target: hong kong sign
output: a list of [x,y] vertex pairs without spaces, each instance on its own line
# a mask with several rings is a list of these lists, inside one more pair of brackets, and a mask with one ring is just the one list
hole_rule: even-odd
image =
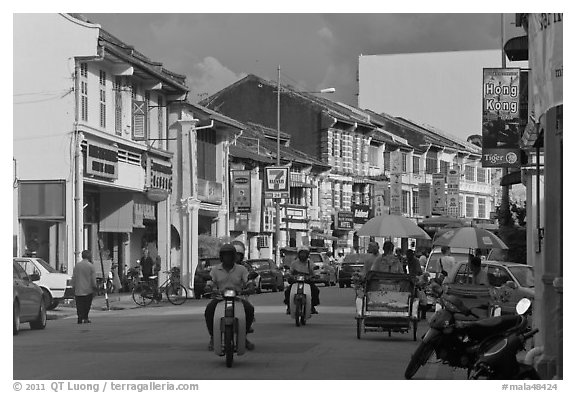
[[520,167],[520,151],[519,147],[520,137],[520,69],[516,68],[501,69],[497,68],[484,68],[483,73],[483,113],[482,136],[482,167]]

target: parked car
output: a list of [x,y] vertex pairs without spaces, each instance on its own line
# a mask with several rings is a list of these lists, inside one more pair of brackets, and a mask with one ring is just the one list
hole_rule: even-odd
[[262,291],[262,278],[260,274],[256,271],[254,267],[247,262],[247,260],[243,260],[242,265],[247,269],[249,274],[255,272],[256,274],[255,278],[249,280],[250,283],[251,281],[254,285],[255,290],[256,288],[256,293],[260,294]]
[[13,260],[13,334],[18,335],[22,323],[29,323],[32,330],[45,329],[47,320],[46,309],[46,304],[43,290],[32,281],[39,281],[40,277],[36,272],[29,276],[22,267]]
[[72,299],[74,295],[71,283],[71,276],[60,272],[40,258],[24,257],[14,258],[13,261],[22,267],[29,276],[34,275],[38,275],[39,279],[37,283],[44,293],[44,299],[46,302],[46,309],[51,310],[56,308],[63,299]]
[[209,257],[200,259],[195,272],[194,279],[194,297],[199,300],[205,293],[206,288],[206,284],[210,279],[210,272],[213,267],[221,263],[220,259],[217,257]]
[[312,266],[314,273],[311,280],[315,283],[322,283],[326,286],[331,286],[336,285],[337,280],[335,267],[330,263],[329,259],[325,253],[315,252],[311,252],[309,256]]
[[368,254],[364,253],[358,253],[354,254],[349,254],[345,256],[340,266],[338,276],[338,283],[340,288],[348,287],[352,287],[352,276],[357,273],[359,274],[363,273],[364,265],[364,260],[367,258]]
[[245,261],[260,275],[260,289],[269,289],[275,292],[279,291],[284,289],[284,279],[282,271],[275,264],[272,259],[254,259]]
[[[472,277],[468,262],[460,261],[444,281],[443,286],[445,291],[460,297],[469,308],[482,308],[489,314],[489,305],[498,304],[501,308],[502,314],[514,314],[517,302],[524,297],[533,301],[535,294],[535,284],[533,267],[526,265],[495,261],[483,261],[482,266],[488,277],[489,285],[475,285],[469,284]],[[494,300],[494,288],[502,288],[504,296]]]

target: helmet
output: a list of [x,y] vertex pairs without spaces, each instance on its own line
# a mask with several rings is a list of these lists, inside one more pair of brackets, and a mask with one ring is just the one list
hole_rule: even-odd
[[236,251],[235,247],[231,244],[224,244],[220,249],[219,253],[220,255],[221,256],[225,254],[230,254],[235,255]]
[[231,243],[234,248],[236,253],[244,254],[245,252],[245,246],[241,241],[237,240],[236,240]]

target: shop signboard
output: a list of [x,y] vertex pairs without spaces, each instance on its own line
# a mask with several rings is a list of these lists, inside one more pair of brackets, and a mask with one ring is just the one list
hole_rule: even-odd
[[249,225],[249,215],[245,213],[235,213],[234,216],[234,231],[243,232],[248,231]]
[[352,211],[341,211],[337,213],[336,218],[336,227],[338,230],[342,230],[349,231],[354,229],[354,215]]
[[107,145],[91,141],[88,141],[86,155],[86,164],[85,171],[87,175],[97,176],[102,178],[113,179],[118,179],[118,148],[115,146]]
[[354,223],[357,224],[364,224],[370,219],[371,211],[370,206],[368,205],[363,205],[357,204],[352,206],[352,210],[354,218]]
[[520,80],[520,68],[484,68],[483,72],[482,145],[482,167],[520,167],[520,162]]
[[372,207],[374,212],[374,216],[379,216],[389,214],[389,205],[386,204],[386,195],[388,192],[388,182],[384,181],[380,181],[374,185],[373,198],[373,205]]
[[251,172],[248,170],[232,170],[232,175],[233,197],[232,206],[234,211],[241,213],[247,213],[251,212]]
[[400,150],[396,150],[391,152],[390,157],[390,214],[397,215],[402,215],[402,154]]
[[274,167],[265,167],[265,197],[268,199],[282,199],[289,198],[290,194],[289,168],[287,167],[272,166]]
[[218,182],[198,178],[198,199],[203,202],[214,204],[222,204],[222,184]]
[[445,178],[444,174],[438,173],[433,174],[432,194],[432,215],[445,215],[446,211],[446,203],[445,182]]
[[427,217],[431,216],[431,183],[419,183],[418,188],[418,197],[419,215]]
[[459,207],[459,194],[460,174],[458,170],[454,169],[449,169],[447,176],[447,215],[456,218],[460,216]]

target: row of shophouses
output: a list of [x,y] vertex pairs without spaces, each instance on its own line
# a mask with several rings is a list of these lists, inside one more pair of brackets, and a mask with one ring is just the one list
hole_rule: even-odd
[[[280,133],[277,128],[277,85],[251,74],[198,104],[189,102],[185,77],[168,70],[78,14],[14,15],[14,222],[14,255],[32,254],[41,257],[58,269],[71,270],[84,248],[92,251],[95,260],[118,261],[121,274],[140,258],[144,246],[160,259],[163,270],[180,266],[184,281],[193,286],[193,271],[205,251],[201,246],[202,235],[245,240],[251,258],[274,256],[276,210],[272,200],[264,198],[264,171],[276,163],[279,138],[281,164],[290,167],[290,197],[281,201],[279,247],[304,244],[320,244],[349,251],[362,250],[367,239],[357,238],[354,231],[371,215],[397,213],[421,220],[435,213],[450,214],[472,220],[488,220],[495,209],[497,174],[480,166],[481,148],[435,129],[403,119],[335,103],[311,93],[302,93],[287,85],[280,90]],[[250,171],[250,212],[236,213],[231,173],[237,170]],[[452,208],[448,212],[444,180],[452,169],[457,173],[458,190]],[[438,193],[434,188],[433,179],[442,179]]]

